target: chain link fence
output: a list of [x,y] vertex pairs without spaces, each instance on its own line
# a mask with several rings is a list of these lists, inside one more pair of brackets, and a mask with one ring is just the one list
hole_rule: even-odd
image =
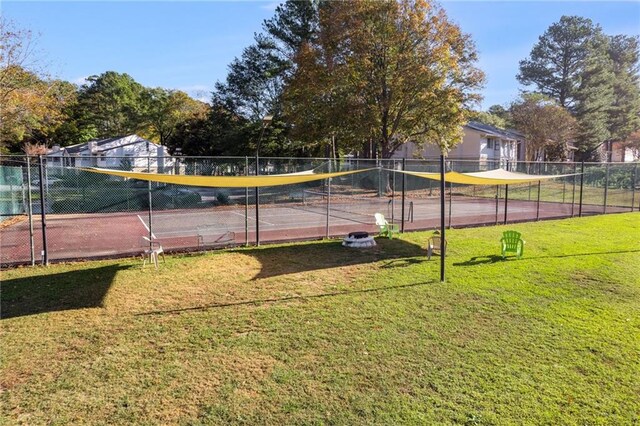
[[[354,159],[218,157],[214,158],[95,157],[54,159],[45,157],[1,156],[0,161],[0,262],[2,267],[19,264],[37,264],[63,260],[138,255],[149,245],[148,239],[158,241],[166,251],[188,251],[230,246],[342,236],[354,231],[377,232],[373,215],[380,212],[404,231],[436,229],[440,221],[439,182],[404,174],[397,171],[439,172],[439,160],[386,160]],[[538,183],[494,186],[476,186],[446,183],[446,226],[457,227],[528,221],[640,210],[638,163],[519,163],[501,165],[509,170],[533,174],[572,174],[566,177]],[[311,170],[322,172],[371,169],[365,172],[320,181],[265,188],[202,188],[157,183],[93,173],[79,169],[94,166],[155,173],[223,176],[284,174]],[[447,171],[470,172],[499,168],[498,163],[450,159],[446,161]]]

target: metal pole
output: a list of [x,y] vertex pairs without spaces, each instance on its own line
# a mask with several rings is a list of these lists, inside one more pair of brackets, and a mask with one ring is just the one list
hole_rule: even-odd
[[573,172],[572,197],[571,216],[572,217],[574,217],[575,196],[576,182],[576,176],[577,166],[575,162],[574,163],[573,168]]
[[[152,225],[152,183],[149,179],[148,184],[148,204],[149,204],[148,208],[149,236],[149,249],[153,251],[153,246],[152,242],[153,238]],[[148,155],[148,172],[151,173],[150,162],[150,152]]]
[[331,182],[331,178],[327,179],[327,192],[326,213],[326,227],[325,236],[328,240],[329,237],[330,221],[330,202],[331,188],[330,186]]
[[538,181],[537,203],[536,218],[536,220],[539,220],[540,204],[541,185],[541,181]]
[[584,157],[581,162],[580,186],[579,197],[579,212],[578,217],[582,217],[583,200],[583,196],[584,176]]
[[[245,246],[249,246],[248,227],[248,215],[249,191],[248,187],[245,187],[245,210],[244,214],[245,232]],[[248,176],[248,158],[249,157],[245,156],[245,176]]]
[[504,222],[505,226],[507,224],[508,212],[508,194],[509,184],[505,185],[505,195],[504,214]]
[[445,166],[444,155],[445,154],[441,153],[440,158],[440,190],[441,224],[440,223],[441,240],[440,253],[441,251],[440,262],[440,281],[443,282],[445,281],[445,250],[446,246],[445,241]]
[[633,213],[635,202],[635,189],[636,185],[637,175],[638,164],[637,163],[634,167],[633,179],[632,184],[632,195],[631,206],[631,210]]
[[392,181],[391,190],[392,191],[391,196],[391,223],[395,223],[395,187],[396,179],[395,164],[395,160],[393,160],[392,164],[393,172],[391,176]]
[[452,182],[449,182],[449,200],[448,219],[448,228],[451,228],[451,224],[452,208]]
[[[256,246],[260,246],[259,227],[259,188],[255,186],[255,204],[256,220],[255,224],[256,234]],[[259,177],[259,161],[258,152],[256,152],[256,166],[255,175]]]
[[496,189],[496,193],[495,198],[496,202],[495,207],[495,225],[499,224],[498,223],[499,207],[499,187],[497,184]]
[[[405,212],[406,190],[406,174],[402,173],[402,182],[401,209],[401,232],[405,233],[404,232],[405,228]],[[406,158],[402,158],[402,168],[403,172],[406,170]]]
[[30,254],[31,266],[35,266],[35,243],[34,238],[33,215],[32,199],[31,188],[31,183],[30,158],[27,154],[26,158],[27,162],[27,196],[28,208],[27,208],[29,224],[30,250]]
[[378,192],[377,196],[380,197],[381,197],[382,193],[382,170],[380,162],[380,160],[376,159],[376,166],[378,169]]
[[[528,185],[528,201],[531,201],[531,182],[529,182]],[[531,174],[531,164],[529,163],[527,163],[527,173],[530,174]]]
[[608,189],[609,175],[609,169],[610,163],[607,163],[606,166],[605,185],[604,192],[603,213],[604,214],[606,214],[607,208]]
[[42,155],[39,155],[39,179],[40,201],[41,212],[42,234],[42,242],[43,246],[42,253],[42,260],[44,265],[49,265],[48,256],[47,236],[46,227],[45,199],[44,182],[44,170],[43,159]]

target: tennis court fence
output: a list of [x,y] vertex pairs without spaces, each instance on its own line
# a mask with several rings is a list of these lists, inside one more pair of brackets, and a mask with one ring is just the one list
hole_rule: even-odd
[[[377,232],[373,214],[381,213],[404,231],[436,229],[440,222],[439,182],[403,174],[398,171],[438,172],[438,159],[394,160],[303,158],[260,158],[258,163],[250,157],[162,157],[86,157],[54,158],[26,156],[0,156],[0,266],[47,263],[53,261],[139,255],[148,243],[142,237],[158,240],[166,251],[184,251],[243,245],[343,236],[352,231]],[[532,174],[569,176],[539,183],[495,186],[470,186],[446,183],[446,224],[450,227],[477,226],[640,210],[640,173],[637,163],[499,163],[447,159],[446,170],[462,172],[482,171],[500,167]],[[78,169],[91,166],[123,170],[170,174],[226,176],[283,174],[306,171],[325,172],[372,169],[367,171],[314,182],[262,188],[206,188],[170,185],[98,174]]]

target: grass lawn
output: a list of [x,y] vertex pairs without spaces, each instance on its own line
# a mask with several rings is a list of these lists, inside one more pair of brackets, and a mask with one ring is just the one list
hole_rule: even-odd
[[522,232],[527,242],[524,259],[500,260],[498,242],[504,226],[449,231],[448,280],[439,283],[439,257],[426,262],[424,246],[427,233],[409,233],[396,240],[378,240],[378,248],[367,250],[346,249],[337,241],[270,246],[169,257],[159,271],[141,268],[139,259],[64,264],[43,268],[20,268],[2,272],[0,424],[453,424],[639,424],[640,417],[640,213],[623,214],[507,226]]

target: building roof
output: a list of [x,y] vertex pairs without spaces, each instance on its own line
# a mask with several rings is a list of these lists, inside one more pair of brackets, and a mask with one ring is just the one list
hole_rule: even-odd
[[466,127],[479,131],[485,134],[501,138],[511,139],[515,140],[519,139],[523,139],[523,135],[519,132],[515,130],[511,129],[507,130],[496,127],[475,121],[469,121],[466,125]]
[[[156,145],[155,143],[147,140],[136,135],[125,136],[93,140],[83,143],[81,143],[60,148],[60,151],[63,151],[67,154],[77,154],[81,152],[90,150],[90,144],[94,144],[98,152],[102,152],[128,145],[136,143],[143,142]],[[108,145],[113,143],[116,142],[116,146],[108,147]]]

